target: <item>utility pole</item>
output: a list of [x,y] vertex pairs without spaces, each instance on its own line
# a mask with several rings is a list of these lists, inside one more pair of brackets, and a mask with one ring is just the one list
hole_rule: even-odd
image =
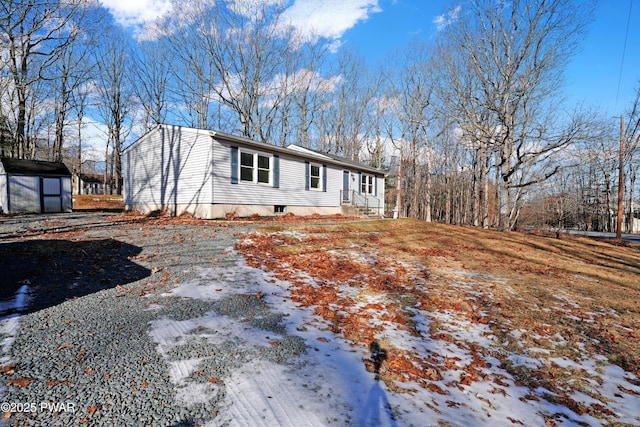
[[616,230],[616,241],[621,242],[623,210],[624,177],[624,166],[623,162],[624,158],[624,117],[622,114],[620,117],[620,142],[619,165],[618,195],[617,227]]

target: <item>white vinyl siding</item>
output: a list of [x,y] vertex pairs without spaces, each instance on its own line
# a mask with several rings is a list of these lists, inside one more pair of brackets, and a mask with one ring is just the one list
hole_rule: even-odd
[[204,203],[209,205],[212,196],[211,177],[213,173],[211,157],[211,137],[207,131],[169,126],[161,126],[160,128],[145,135],[126,150],[123,160],[125,204],[158,207],[162,209],[171,207],[175,204],[195,205]]
[[[215,173],[213,179],[213,203],[220,204],[258,204],[269,205],[335,207],[340,206],[340,191],[342,184],[342,174],[343,168],[334,167],[329,164],[326,168],[321,165],[321,170],[326,170],[326,185],[327,191],[305,191],[305,183],[306,165],[304,159],[293,156],[288,156],[281,153],[278,157],[278,185],[250,185],[246,183],[233,184],[228,175]],[[213,141],[213,159],[218,171],[229,170],[232,149],[231,145],[223,141]],[[275,171],[274,155],[270,159],[270,169],[273,176]],[[320,180],[321,186],[325,177]],[[243,152],[242,146],[238,151]],[[244,150],[250,152],[250,148]],[[271,180],[275,181],[272,175]]]

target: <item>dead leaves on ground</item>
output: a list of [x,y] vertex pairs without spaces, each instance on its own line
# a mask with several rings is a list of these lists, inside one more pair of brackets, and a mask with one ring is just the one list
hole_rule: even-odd
[[12,385],[21,388],[23,388],[29,385],[35,381],[35,380],[31,378],[21,377],[19,378],[11,379],[7,381],[7,385]]
[[[473,359],[465,362],[454,355],[420,355],[388,346],[388,359],[377,368],[367,359],[362,359],[369,370],[379,369],[380,378],[393,388],[398,388],[392,383],[412,381],[433,392],[444,393],[446,387],[465,388],[478,381],[493,382],[492,393],[506,395],[509,384],[496,374],[488,375],[485,349],[473,344],[462,342],[434,317],[430,322],[428,331],[417,331],[412,320],[416,309],[431,312],[449,312],[464,320],[490,328],[498,341],[510,351],[523,351],[510,346],[511,332],[517,330],[524,348],[535,347],[555,350],[557,337],[571,337],[565,355],[571,355],[571,345],[578,346],[587,334],[588,346],[604,346],[624,355],[622,344],[632,339],[634,328],[627,328],[624,336],[606,330],[590,331],[593,336],[580,329],[592,327],[566,321],[566,316],[590,318],[595,315],[592,311],[568,305],[545,289],[546,284],[556,280],[564,287],[571,276],[568,271],[551,266],[548,259],[539,263],[526,261],[539,253],[524,253],[529,248],[515,244],[511,248],[476,245],[478,231],[457,228],[454,232],[474,234],[472,242],[447,230],[421,237],[404,230],[399,222],[386,222],[378,229],[375,222],[359,226],[299,226],[294,233],[264,232],[253,232],[236,246],[251,266],[270,270],[278,279],[290,282],[290,298],[301,306],[313,308],[314,313],[328,322],[328,329],[365,348],[389,325],[423,339],[444,340],[465,348]],[[541,387],[566,398],[557,402],[577,413],[587,413],[600,418],[609,416],[604,405],[593,405],[581,409],[566,393],[576,388],[572,382],[584,374],[574,373],[568,380],[564,371],[543,366],[523,377],[512,369],[505,355],[495,355],[518,383],[534,389]],[[544,286],[518,294],[513,289],[523,277],[542,278]],[[473,275],[472,279],[449,277],[431,269],[443,265]],[[442,384],[443,371],[460,372],[458,381]],[[511,272],[506,281],[492,282],[492,270]],[[618,362],[612,361],[627,370],[638,373],[638,364]],[[474,254],[482,255],[470,264],[483,268],[476,273],[466,265]],[[367,296],[385,294],[384,300],[367,301]],[[424,283],[437,280],[437,286],[428,289]],[[551,247],[552,254],[559,255],[560,249]],[[466,281],[478,285],[459,286]],[[558,312],[558,307],[565,307],[568,312]],[[509,419],[514,424],[520,424],[521,420]],[[542,243],[531,243],[531,247],[542,246]]]

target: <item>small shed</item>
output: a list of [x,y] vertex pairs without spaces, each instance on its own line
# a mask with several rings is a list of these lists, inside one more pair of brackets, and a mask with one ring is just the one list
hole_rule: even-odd
[[41,213],[72,212],[72,176],[65,164],[58,162],[19,159],[3,157],[0,160],[0,212],[5,214],[26,213]]

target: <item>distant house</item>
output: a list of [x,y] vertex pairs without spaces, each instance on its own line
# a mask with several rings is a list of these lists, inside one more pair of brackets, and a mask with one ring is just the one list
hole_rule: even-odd
[[68,169],[63,163],[34,160],[28,160],[3,157],[0,161],[0,212],[7,214],[22,213],[43,213],[68,212],[72,211],[71,180],[71,174]]
[[197,217],[211,219],[232,216],[245,217],[253,215],[267,216],[276,214],[291,213],[298,215],[320,214],[325,215],[332,214],[384,216],[384,174],[381,170],[335,156],[317,152],[293,145],[285,148],[213,131],[166,125],[158,125],[124,150],[122,156],[124,184],[123,189],[125,208],[142,212],[167,211],[175,215],[190,213]]
[[107,176],[107,186],[105,187],[104,175],[96,174],[75,174],[73,177],[73,194],[89,195],[104,194],[110,194],[112,189],[112,180],[111,175]]

